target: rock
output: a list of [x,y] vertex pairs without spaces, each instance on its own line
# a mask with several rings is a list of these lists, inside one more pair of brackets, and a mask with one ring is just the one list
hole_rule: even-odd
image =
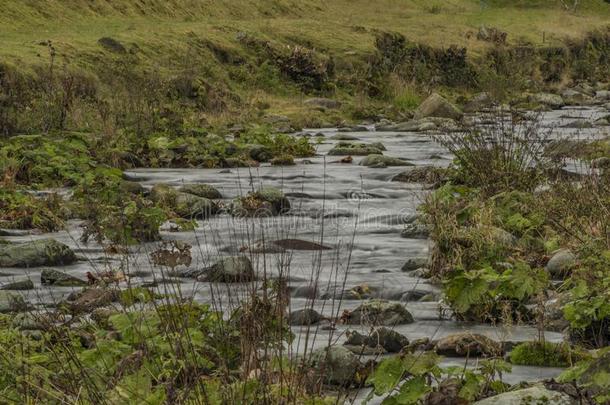
[[92,320],[99,326],[105,329],[109,329],[110,325],[108,321],[111,316],[117,314],[118,312],[117,310],[106,308],[97,308],[92,311],[90,316],[91,320]]
[[572,89],[565,89],[561,94],[561,96],[565,102],[569,105],[587,105],[592,104],[593,100],[591,96],[583,93],[579,91]]
[[364,126],[358,125],[353,125],[355,126],[344,127],[338,128],[338,132],[367,132],[368,130],[368,128]]
[[127,194],[137,195],[141,195],[145,194],[145,190],[144,188],[140,183],[131,181],[121,181],[120,186],[120,191]]
[[0,313],[19,312],[27,311],[30,306],[21,295],[5,291],[0,291]]
[[597,90],[595,94],[595,99],[598,101],[604,101],[602,102],[609,101],[610,99],[610,90]]
[[415,112],[414,118],[419,119],[427,117],[433,117],[450,118],[456,120],[460,120],[462,117],[462,113],[459,109],[437,93],[433,93],[421,104]]
[[296,239],[281,239],[279,240],[272,241],[273,244],[282,248],[282,249],[289,250],[317,251],[324,250],[332,250],[332,248],[318,243],[304,240]]
[[400,324],[406,324],[413,323],[414,319],[408,310],[401,303],[375,299],[364,303],[349,313],[346,320],[346,324],[359,324],[377,326],[377,325],[386,326],[392,326]]
[[371,167],[377,165],[382,164],[386,166],[414,166],[411,162],[397,158],[390,157],[379,154],[371,154],[361,160],[359,164],[362,166],[367,166]]
[[421,132],[441,130],[452,131],[459,129],[455,119],[435,117],[428,117],[426,118],[418,119],[394,124],[376,126],[376,130],[380,132]]
[[401,232],[401,237],[409,239],[428,239],[429,235],[429,230],[427,226],[423,224],[412,223],[410,224],[406,224],[404,229]]
[[[409,340],[401,334],[391,329],[384,327],[380,327],[371,332],[369,336],[363,335],[356,331],[348,331],[347,334],[348,338],[344,345],[353,346],[366,346],[373,348],[382,347],[386,352],[393,353],[399,353],[404,347],[409,345]],[[359,354],[358,350],[356,353]]]
[[273,209],[274,215],[284,214],[290,210],[290,203],[282,191],[276,188],[270,187],[265,187],[252,194],[254,198],[270,203]]
[[43,316],[37,316],[31,313],[19,313],[12,319],[11,323],[13,327],[17,329],[22,331],[27,330],[33,331],[34,330],[45,330],[47,329],[45,320]]
[[329,109],[336,109],[341,107],[341,102],[334,100],[326,98],[316,97],[318,98],[311,98],[304,101],[304,104],[308,106],[319,107]]
[[356,355],[342,345],[333,345],[328,347],[319,349],[312,353],[312,362],[314,367],[321,378],[323,378],[325,383],[333,384],[343,386],[349,386],[354,380],[356,373],[360,367],[360,363]]
[[501,356],[503,352],[501,344],[485,336],[479,334],[465,333],[452,334],[439,340],[434,345],[436,352],[440,355],[455,357],[494,357]]
[[16,244],[0,245],[0,267],[20,267],[27,268],[31,267],[48,266],[69,265],[77,260],[75,253],[67,246],[53,239],[43,239],[30,242],[20,243]]
[[610,157],[601,157],[599,158],[593,159],[591,162],[591,167],[598,169],[610,169]]
[[258,191],[249,193],[248,196],[235,199],[232,204],[231,211],[233,216],[261,217],[274,216],[286,213],[290,210],[290,203],[281,190],[271,187],[265,187]]
[[269,148],[263,145],[257,144],[250,144],[243,146],[246,152],[250,158],[258,162],[266,162],[273,158],[273,154]]
[[610,391],[610,351],[607,351],[589,364],[577,380],[577,381],[590,395],[594,397],[598,395],[607,395]]
[[565,405],[576,405],[580,402],[573,399],[568,395],[561,392],[549,390],[540,384],[527,388],[507,392],[478,401],[474,402],[473,405],[507,405],[542,404]]
[[216,213],[216,206],[212,200],[194,195],[185,193],[178,193],[176,199],[176,204],[174,208],[175,213],[182,218],[189,219],[206,219]]
[[270,162],[272,166],[291,166],[295,165],[294,157],[291,155],[285,154],[273,158]]
[[223,160],[223,167],[232,168],[240,168],[255,167],[259,166],[259,163],[255,160],[250,159],[238,158],[230,157],[232,158],[227,158]]
[[554,254],[548,262],[545,267],[545,268],[553,278],[559,278],[563,279],[567,276],[576,263],[576,257],[570,250],[566,249],[561,249]]
[[401,271],[406,272],[408,272],[416,270],[419,268],[424,267],[427,265],[429,260],[428,257],[415,257],[407,259],[406,263],[402,266]]
[[120,296],[119,291],[110,289],[98,288],[88,288],[76,294],[70,302],[70,307],[73,313],[89,313],[98,308],[103,307],[118,301]]
[[43,268],[41,274],[41,285],[48,285],[66,287],[70,286],[72,287],[79,286],[83,286],[87,285],[87,282],[78,278],[57,270],[50,268]]
[[0,290],[8,290],[19,291],[30,290],[34,289],[34,284],[31,280],[27,279],[28,280],[23,280],[10,283],[2,285],[0,288]]
[[365,156],[373,154],[382,154],[382,150],[370,145],[355,145],[347,146],[343,144],[343,146],[336,146],[331,149],[327,154],[329,156]]
[[464,112],[472,113],[482,111],[487,109],[493,106],[494,100],[488,92],[483,92],[475,95],[464,107]]
[[292,311],[289,316],[289,324],[295,326],[307,326],[315,324],[321,321],[324,318],[318,312],[310,308]]
[[291,296],[297,298],[303,298],[311,300],[317,299],[319,294],[319,290],[316,286],[310,285],[305,286],[301,286],[297,287],[292,290]]
[[532,96],[533,101],[552,108],[559,108],[565,105],[563,98],[559,95],[548,93],[537,93]]
[[491,226],[484,229],[481,231],[488,233],[494,243],[501,246],[506,247],[512,247],[516,244],[517,238],[509,232],[501,228]]
[[206,281],[231,283],[236,282],[249,282],[255,280],[255,273],[250,259],[244,256],[234,256],[232,257],[227,257],[219,261],[205,271],[205,275]]
[[330,138],[330,139],[342,141],[355,141],[359,140],[359,138],[353,135],[342,133],[338,133]]
[[170,208],[175,206],[177,201],[178,193],[174,188],[167,184],[160,183],[154,185],[151,189],[149,194],[149,198],[155,203],[164,207]]
[[216,188],[208,184],[187,184],[180,188],[179,192],[195,195],[195,196],[210,199],[221,199],[222,195]]

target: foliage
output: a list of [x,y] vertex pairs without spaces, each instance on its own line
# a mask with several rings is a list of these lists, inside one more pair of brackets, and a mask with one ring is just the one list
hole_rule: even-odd
[[62,207],[62,199],[58,196],[54,194],[44,197],[39,198],[27,193],[0,188],[0,227],[12,229],[38,229],[48,232],[57,231],[63,227],[65,216]]
[[[431,395],[438,394],[446,400],[451,396],[451,400],[456,402],[463,401],[474,401],[481,398],[503,392],[509,387],[501,381],[502,374],[511,370],[511,365],[499,359],[482,360],[476,369],[468,369],[461,367],[450,367],[446,369],[442,369],[437,365],[441,358],[430,352],[416,354],[404,354],[387,358],[381,361],[367,381],[373,387],[365,402],[369,401],[375,396],[384,396],[382,404],[418,404]],[[444,394],[444,386],[457,386],[457,390],[451,390],[452,394]]]
[[555,343],[544,341],[538,342],[524,342],[514,347],[510,354],[510,360],[512,364],[533,366],[550,367],[568,367],[572,365],[576,362],[582,360],[584,354],[572,349],[567,343]]
[[86,220],[85,230],[81,239],[86,242],[92,236],[100,243],[106,240],[116,244],[130,244],[142,241],[151,241],[159,239],[159,226],[166,220],[166,215],[163,209],[156,207],[153,203],[142,196],[124,191],[120,171],[111,169],[98,169],[87,174],[74,192],[73,200],[78,201],[81,217]]
[[2,159],[0,170],[5,183],[15,183],[38,187],[73,186],[81,180],[82,174],[88,171],[95,165],[91,157],[91,145],[85,135],[74,133],[66,133],[61,136],[29,135],[16,136],[0,144],[0,155]]

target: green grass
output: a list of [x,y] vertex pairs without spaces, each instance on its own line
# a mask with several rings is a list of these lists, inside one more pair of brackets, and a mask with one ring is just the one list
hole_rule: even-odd
[[[486,46],[468,33],[475,33],[481,25],[496,26],[508,32],[510,42],[522,37],[536,43],[542,43],[543,32],[547,41],[578,36],[587,31],[606,24],[610,21],[610,6],[601,0],[584,1],[575,14],[563,10],[558,1],[554,5],[536,6],[536,1],[519,1],[516,6],[504,6],[512,2],[487,1],[492,4],[482,9],[479,0],[455,0],[435,3],[421,0],[337,1],[255,0],[194,1],[190,0],[115,1],[55,0],[32,1],[6,0],[0,18],[0,34],[4,40],[0,56],[31,62],[45,56],[39,42],[51,39],[62,53],[72,57],[88,56],[103,51],[96,41],[103,36],[109,36],[126,43],[137,43],[152,58],[157,59],[171,51],[183,50],[193,36],[227,46],[238,46],[235,36],[240,31],[250,32],[259,36],[288,43],[300,41],[337,54],[348,51],[363,52],[372,50],[375,30],[388,30],[400,32],[411,40],[436,46],[463,45],[473,49],[479,49]],[[518,6],[527,3],[536,7]]]

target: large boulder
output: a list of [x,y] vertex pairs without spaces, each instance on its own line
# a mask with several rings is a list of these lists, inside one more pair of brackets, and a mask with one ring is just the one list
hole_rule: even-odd
[[236,282],[249,282],[255,279],[254,269],[250,259],[244,256],[232,256],[221,259],[205,271],[204,274],[206,281],[231,283]]
[[419,119],[427,117],[435,117],[448,118],[456,120],[460,120],[462,117],[462,112],[454,105],[437,93],[433,93],[421,104],[415,112],[414,118]]
[[27,268],[31,267],[48,266],[67,265],[71,264],[77,260],[74,252],[67,246],[53,239],[43,239],[30,242],[16,244],[0,245],[0,267],[20,267]]
[[561,249],[554,254],[548,262],[545,267],[549,274],[554,278],[565,278],[570,272],[576,263],[576,257],[570,250],[566,249]]
[[66,273],[55,269],[49,268],[43,268],[41,274],[41,285],[48,285],[66,287],[83,286],[87,285],[87,282],[76,277],[70,275]]
[[565,405],[575,405],[580,403],[565,393],[549,390],[541,384],[526,388],[507,392],[478,401],[474,402],[473,405],[507,405],[542,404]]
[[483,335],[470,333],[459,333],[447,336],[438,340],[434,346],[437,353],[441,355],[453,357],[494,357],[501,356],[503,352],[501,344]]
[[187,184],[180,188],[180,192],[190,194],[200,197],[210,199],[221,199],[222,195],[216,188],[208,184]]
[[386,156],[379,154],[371,154],[361,160],[359,164],[362,166],[375,167],[382,166],[386,167],[393,166],[413,166],[413,163],[397,158]]
[[357,325],[390,326],[413,323],[414,319],[410,312],[401,304],[397,302],[392,302],[385,300],[374,299],[364,303],[352,311],[346,316],[345,320],[347,324]]
[[312,362],[315,369],[318,374],[326,383],[343,386],[348,386],[353,383],[357,372],[360,367],[360,363],[356,355],[344,346],[337,345],[333,345],[328,347],[319,349],[312,353]]

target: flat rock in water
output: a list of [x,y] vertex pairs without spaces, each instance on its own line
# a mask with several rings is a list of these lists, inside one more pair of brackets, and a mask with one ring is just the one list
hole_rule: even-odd
[[83,286],[87,285],[87,282],[76,277],[70,275],[66,273],[55,269],[49,268],[43,268],[41,274],[41,285],[48,285],[66,287]]
[[459,333],[450,335],[438,340],[435,344],[435,349],[438,354],[447,356],[458,357],[477,356],[488,357],[495,357],[503,354],[502,345],[499,343],[483,335],[470,333]]
[[367,166],[372,167],[378,165],[383,165],[388,167],[393,166],[414,166],[414,164],[408,161],[402,159],[386,156],[379,154],[371,154],[361,160],[359,164],[362,166]]
[[345,317],[346,324],[357,325],[386,326],[390,326],[413,323],[415,321],[410,313],[401,303],[375,299],[364,303],[352,311]]
[[576,405],[580,403],[565,393],[550,390],[541,385],[536,385],[531,387],[504,393],[478,401],[474,402],[473,405],[522,405],[529,404],[533,405],[537,404],[570,405]]
[[297,239],[280,239],[272,242],[273,244],[282,248],[286,250],[296,250],[313,251],[328,250],[332,250],[332,247],[309,241]]
[[324,318],[318,312],[310,308],[305,309],[297,310],[290,313],[289,318],[289,324],[295,326],[307,326],[315,324],[321,321]]
[[220,260],[211,267],[205,270],[205,277],[206,281],[231,283],[236,282],[249,282],[254,280],[255,278],[254,270],[250,259],[245,256],[232,256]]
[[6,290],[21,291],[34,289],[34,284],[31,280],[27,279],[28,280],[23,280],[5,284],[0,287],[0,290]]
[[0,267],[20,267],[27,268],[32,267],[66,265],[71,264],[77,260],[75,253],[67,246],[53,239],[43,239],[30,242],[20,243],[16,244],[0,245]]

